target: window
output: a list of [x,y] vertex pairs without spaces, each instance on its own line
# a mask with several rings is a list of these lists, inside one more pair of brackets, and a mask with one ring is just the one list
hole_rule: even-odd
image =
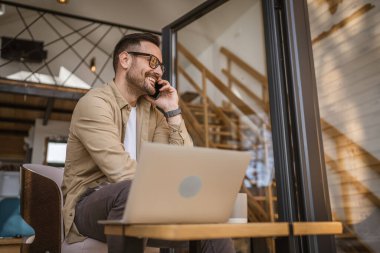
[[46,149],[45,164],[51,166],[64,167],[64,165],[66,157],[66,152],[67,142],[66,138],[47,138],[46,145]]

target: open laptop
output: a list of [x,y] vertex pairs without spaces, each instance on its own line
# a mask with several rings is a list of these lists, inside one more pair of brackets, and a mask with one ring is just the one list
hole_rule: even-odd
[[226,223],[231,214],[237,194],[238,193],[251,157],[250,152],[245,152],[193,147],[187,147],[150,143],[143,143],[135,177],[131,187],[127,203],[121,223],[130,224],[174,224],[205,223]]

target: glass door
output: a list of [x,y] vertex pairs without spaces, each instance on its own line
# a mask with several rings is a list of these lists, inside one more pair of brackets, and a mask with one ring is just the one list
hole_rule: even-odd
[[[323,159],[323,150],[315,79],[307,12],[307,3],[303,0],[236,0],[232,1],[215,0],[205,2],[163,29],[163,51],[164,61],[168,71],[166,78],[177,88],[181,97],[180,103],[186,123],[195,145],[213,148],[241,150],[249,150],[253,156],[240,190],[248,195],[248,216],[250,222],[272,221],[332,221],[325,166]],[[295,237],[291,236],[274,239],[235,240],[236,252],[336,252],[333,236],[317,236]]]
[[[262,7],[261,1],[255,0],[237,0],[226,2],[178,30],[175,35],[176,39],[173,49],[175,53],[171,83],[176,86],[181,98],[180,104],[186,124],[196,146],[222,149],[250,151],[252,158],[240,190],[248,195],[248,219],[252,222],[260,222],[277,221],[277,207],[276,184],[274,177],[274,170],[273,149],[268,96],[268,84],[266,64],[266,54]],[[237,252],[251,252],[250,240],[239,239],[234,241]],[[266,239],[260,246],[264,252],[275,252],[274,239]]]

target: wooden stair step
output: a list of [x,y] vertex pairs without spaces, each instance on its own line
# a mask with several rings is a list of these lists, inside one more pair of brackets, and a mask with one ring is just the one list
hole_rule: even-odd
[[192,101],[196,98],[200,96],[199,95],[197,92],[192,92],[188,91],[184,93],[180,96],[183,101],[187,103],[191,102]]
[[214,135],[229,136],[235,136],[237,135],[233,133],[228,131],[220,131],[215,129],[211,129],[210,128],[209,133]]
[[186,103],[186,105],[190,108],[196,108],[203,109],[203,105],[199,104]]
[[[253,198],[257,201],[267,201],[268,199],[268,197],[264,196],[254,196]],[[273,196],[272,199],[273,201],[277,201],[277,197]]]
[[[197,115],[200,116],[198,115],[203,116],[204,114],[204,112],[202,111],[194,111],[193,114],[195,115]],[[208,113],[209,118],[210,117],[217,117],[217,116],[214,112],[210,111]]]
[[222,124],[213,124],[209,123],[208,125],[210,129],[213,128],[225,128],[226,126]]

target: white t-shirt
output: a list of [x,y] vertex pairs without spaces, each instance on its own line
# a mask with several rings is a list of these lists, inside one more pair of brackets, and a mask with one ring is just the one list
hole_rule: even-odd
[[124,143],[125,150],[129,153],[132,159],[136,160],[136,141],[137,137],[136,126],[137,122],[136,111],[136,107],[132,107],[126,127]]

